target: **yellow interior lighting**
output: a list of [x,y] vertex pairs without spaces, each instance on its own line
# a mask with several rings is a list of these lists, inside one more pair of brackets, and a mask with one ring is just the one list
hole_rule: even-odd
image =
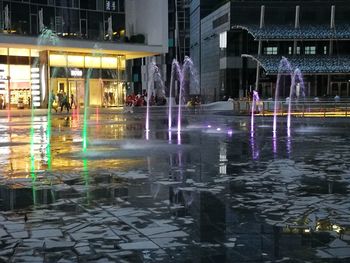
[[115,57],[102,57],[102,68],[115,69],[118,67],[118,59]]
[[8,49],[6,48],[0,48],[0,55],[7,55],[8,53]]
[[119,67],[122,69],[125,69],[126,67],[126,62],[125,58],[119,58],[120,63]]
[[66,56],[64,55],[50,54],[50,66],[59,67],[65,67],[67,66],[66,61],[67,63],[66,59]]
[[9,48],[9,55],[12,56],[24,56],[28,57],[30,54],[30,50],[28,49],[13,48]]
[[68,67],[79,67],[83,68],[84,66],[84,56],[78,56],[72,55],[68,55]]
[[85,56],[85,67],[88,68],[100,68],[101,64],[101,58],[99,57]]

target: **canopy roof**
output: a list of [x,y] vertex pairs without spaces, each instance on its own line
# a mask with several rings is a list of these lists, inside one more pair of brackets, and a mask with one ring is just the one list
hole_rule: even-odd
[[346,40],[350,40],[350,24],[341,24],[343,25],[338,25],[333,29],[330,28],[329,25],[308,25],[302,26],[297,29],[292,26],[286,25],[267,25],[261,29],[258,25],[234,25],[230,28],[235,29],[242,29],[246,30],[253,36],[255,40],[320,40],[337,39]]
[[[290,64],[292,69],[298,68],[303,74],[350,74],[350,56],[312,56],[302,55],[300,56],[296,56],[286,57]],[[275,55],[263,56],[243,54],[242,57],[247,57],[259,62],[260,66],[265,70],[267,74],[274,75],[278,74],[278,72],[284,72],[288,71],[287,67],[282,63],[280,63],[283,57]]]

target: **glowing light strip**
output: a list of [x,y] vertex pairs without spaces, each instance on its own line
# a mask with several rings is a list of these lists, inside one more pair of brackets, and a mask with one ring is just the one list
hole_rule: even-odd
[[41,89],[42,99],[44,100],[46,96],[46,82],[45,75],[46,77],[45,72],[45,66],[43,65],[41,69]]

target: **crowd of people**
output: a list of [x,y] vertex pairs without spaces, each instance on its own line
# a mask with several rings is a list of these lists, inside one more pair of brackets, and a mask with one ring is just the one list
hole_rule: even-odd
[[59,91],[56,96],[53,91],[52,93],[51,100],[51,108],[55,110],[57,113],[59,106],[60,108],[60,112],[62,112],[65,108],[68,113],[69,111],[69,110],[77,107],[77,106],[74,95],[72,93],[69,98],[65,91]]
[[[142,95],[139,93],[136,95],[133,93],[127,96],[126,99],[126,106],[146,106],[148,101],[147,93],[143,91]],[[166,98],[163,96],[164,97],[160,97],[152,95],[149,100],[150,106],[156,105],[159,106],[166,105]]]

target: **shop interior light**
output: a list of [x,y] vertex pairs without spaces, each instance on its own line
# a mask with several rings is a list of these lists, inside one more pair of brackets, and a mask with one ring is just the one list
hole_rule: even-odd
[[32,90],[39,90],[40,89],[40,85],[34,85],[36,84],[32,85],[31,86]]
[[40,97],[38,96],[33,96],[33,101],[40,101]]
[[40,107],[41,103],[40,105],[40,102],[33,102],[33,106],[36,107]]
[[32,83],[35,84],[39,84],[40,82],[40,80],[38,79],[32,79]]
[[39,68],[31,68],[31,71],[32,73],[39,72]]
[[40,91],[38,90],[33,90],[32,93],[32,95],[40,95]]

